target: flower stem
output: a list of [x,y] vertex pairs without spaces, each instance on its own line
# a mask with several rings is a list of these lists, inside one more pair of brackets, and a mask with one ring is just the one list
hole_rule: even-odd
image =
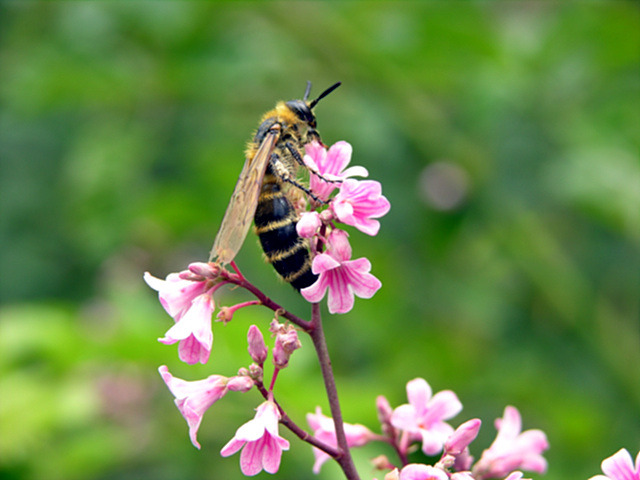
[[340,452],[339,456],[334,458],[339,464],[348,480],[361,480],[355,468],[347,442],[344,430],[344,426],[336,386],[329,355],[323,330],[319,304],[316,303],[312,305],[312,318],[311,320],[312,328],[309,333],[312,339],[320,365],[327,395],[336,433],[336,439]]

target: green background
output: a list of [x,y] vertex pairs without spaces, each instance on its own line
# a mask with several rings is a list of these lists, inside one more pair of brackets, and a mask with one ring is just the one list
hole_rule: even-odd
[[[199,435],[201,452],[189,443],[186,425],[155,369],[165,363],[179,377],[194,380],[216,373],[229,376],[248,363],[246,331],[251,322],[266,328],[270,313],[255,307],[240,311],[229,325],[214,324],[215,343],[209,365],[193,367],[179,363],[175,349],[156,342],[172,323],[141,278],[146,269],[161,278],[207,256],[241,166],[244,146],[261,115],[281,99],[300,98],[309,79],[316,94],[339,79],[344,84],[316,107],[319,128],[327,145],[343,139],[354,145],[353,164],[366,166],[393,206],[376,238],[349,228],[355,258],[367,256],[383,286],[371,301],[358,299],[351,313],[324,318],[346,420],[376,429],[375,396],[385,394],[394,406],[405,402],[405,382],[420,375],[436,390],[454,389],[465,407],[451,424],[478,417],[485,423],[471,451],[477,458],[495,437],[493,422],[507,404],[519,407],[525,428],[542,428],[550,440],[548,480],[579,479],[600,473],[600,461],[624,446],[635,455],[640,448],[640,13],[636,2],[268,2],[14,2],[0,3],[0,158],[1,164],[0,477],[10,479],[239,479],[238,456],[222,459],[218,452],[260,402],[257,392],[230,394],[206,413]],[[307,338],[277,382],[278,398],[298,423],[318,404],[328,411],[310,343]],[[252,234],[237,259],[244,273],[277,301],[306,317],[309,307],[265,265]],[[278,478],[341,478],[336,465],[326,464],[319,477],[311,475],[311,449],[286,432],[293,446],[285,455]],[[354,452],[362,478],[383,477],[368,465],[369,457],[394,454],[384,445],[373,444]],[[251,299],[241,292],[225,290],[217,296],[218,306]],[[443,210],[436,202],[451,193],[461,198]]]

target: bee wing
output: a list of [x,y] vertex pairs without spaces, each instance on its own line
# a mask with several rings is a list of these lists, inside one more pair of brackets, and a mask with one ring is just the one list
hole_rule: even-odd
[[264,175],[272,152],[279,137],[279,132],[275,129],[266,135],[252,159],[247,158],[237,182],[229,204],[224,215],[221,226],[216,237],[210,254],[209,261],[215,261],[221,264],[227,264],[233,260],[240,249],[249,230],[257,205]]

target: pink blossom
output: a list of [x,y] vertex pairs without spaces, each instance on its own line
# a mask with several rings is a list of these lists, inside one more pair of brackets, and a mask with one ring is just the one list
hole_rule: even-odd
[[613,455],[602,461],[601,467],[604,474],[606,475],[596,475],[588,480],[640,480],[640,452],[637,454],[634,466],[631,455],[627,449],[621,449]]
[[[316,414],[309,413],[306,417],[315,437],[330,446],[337,447],[337,442],[334,423],[333,419],[322,414],[320,407],[316,407]],[[372,438],[373,434],[368,428],[360,424],[353,424],[343,423],[347,444],[350,447],[357,447],[362,446],[369,442]],[[331,457],[326,453],[314,447],[313,451],[315,458],[315,462],[313,468],[313,472],[317,474],[320,470],[322,465]]]
[[363,257],[355,260],[350,260],[352,251],[348,241],[346,232],[337,229],[332,231],[328,238],[328,247],[327,252],[318,255],[313,259],[312,271],[319,276],[318,280],[312,285],[301,290],[302,296],[309,302],[316,303],[322,300],[328,289],[328,308],[330,313],[346,313],[354,307],[354,294],[361,298],[371,298],[381,286],[381,282],[374,276],[370,274],[371,264],[369,260]]
[[144,279],[147,284],[159,293],[160,302],[176,323],[166,332],[164,337],[159,339],[160,343],[169,344],[179,342],[179,358],[188,364],[206,363],[209,357],[213,340],[213,334],[211,328],[211,317],[215,307],[213,296],[214,288],[208,280],[196,281],[181,279],[180,275],[184,274],[193,275],[191,271],[187,270],[179,274],[175,273],[169,274],[164,281],[145,272]]
[[221,450],[221,456],[228,457],[243,448],[240,458],[240,467],[243,474],[247,476],[252,476],[257,474],[262,470],[272,474],[278,471],[281,459],[282,451],[289,449],[289,442],[278,435],[278,424],[280,417],[277,407],[272,401],[266,401],[260,405],[254,418],[240,427],[233,438]]
[[393,478],[398,478],[398,480],[448,480],[448,475],[441,469],[435,467],[422,464],[409,464],[404,466],[400,472],[398,477],[390,477]]
[[397,428],[408,432],[422,441],[422,451],[427,455],[435,455],[441,451],[446,440],[454,433],[454,429],[444,421],[453,417],[462,410],[462,406],[454,392],[447,390],[439,392],[432,397],[432,390],[428,383],[422,378],[417,378],[408,382],[406,387],[409,403],[399,406],[394,410],[391,420],[392,425]]
[[390,210],[390,204],[386,197],[381,195],[381,186],[379,182],[367,180],[368,181],[359,181],[351,179],[347,179],[341,184],[340,191],[333,200],[332,204],[332,209],[336,218],[341,222],[355,227],[359,230],[369,235],[375,235],[379,232],[380,225],[379,221],[373,219],[384,216]]
[[495,478],[504,476],[517,469],[521,469],[541,473],[546,472],[547,464],[541,453],[548,448],[547,436],[540,430],[528,430],[521,433],[521,417],[519,411],[514,407],[506,406],[503,417],[496,420],[496,427],[498,431],[496,438],[489,448],[484,451],[481,458],[474,467],[474,472],[484,478]]
[[[306,155],[304,157],[304,161],[311,170],[320,174],[328,180],[340,181],[352,176],[359,176],[364,177],[368,176],[367,170],[363,167],[358,166],[346,168],[350,162],[352,153],[352,148],[349,143],[342,141],[337,142],[333,145],[327,151],[325,147],[314,141],[305,146]],[[327,200],[332,191],[336,188],[337,183],[327,182],[323,180],[316,175],[311,175],[310,182],[310,189],[319,198],[323,200]]]
[[164,381],[171,392],[175,397],[175,403],[181,413],[187,422],[189,429],[189,433],[192,444],[200,450],[200,445],[197,440],[196,437],[203,415],[207,409],[227,393],[227,378],[219,375],[212,375],[205,379],[196,381],[187,381],[177,378],[170,374],[166,366],[160,366],[159,371]]

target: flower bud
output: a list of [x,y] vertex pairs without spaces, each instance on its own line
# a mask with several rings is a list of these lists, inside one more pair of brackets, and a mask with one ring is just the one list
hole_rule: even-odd
[[231,377],[228,381],[227,385],[228,389],[232,391],[247,392],[253,388],[254,382],[250,377],[246,376],[234,376],[236,377]]
[[374,468],[378,470],[382,470],[393,469],[394,465],[391,463],[386,455],[380,455],[370,460]]
[[220,310],[216,316],[217,320],[222,322],[225,324],[232,320],[235,309],[234,309],[230,307],[224,306],[220,308]]
[[376,398],[376,406],[379,420],[381,424],[386,424],[390,423],[391,416],[393,412],[393,410],[390,405],[387,399],[382,394]]
[[449,437],[445,442],[444,447],[444,451],[448,454],[455,456],[459,455],[477,436],[482,422],[478,419],[472,419],[459,426]]
[[252,363],[249,367],[249,377],[255,381],[258,382],[262,382],[263,378],[263,368],[260,366],[254,363]]
[[309,238],[313,237],[322,224],[319,214],[316,212],[304,212],[301,216],[296,225],[296,229],[299,236],[303,238]]
[[219,275],[220,269],[215,264],[199,262],[194,262],[189,264],[188,268],[193,274],[209,279],[215,279]]
[[255,325],[251,325],[248,331],[247,337],[248,343],[248,350],[251,357],[253,361],[260,365],[262,365],[266,359],[268,354],[268,350],[265,344],[263,336],[259,328]]

